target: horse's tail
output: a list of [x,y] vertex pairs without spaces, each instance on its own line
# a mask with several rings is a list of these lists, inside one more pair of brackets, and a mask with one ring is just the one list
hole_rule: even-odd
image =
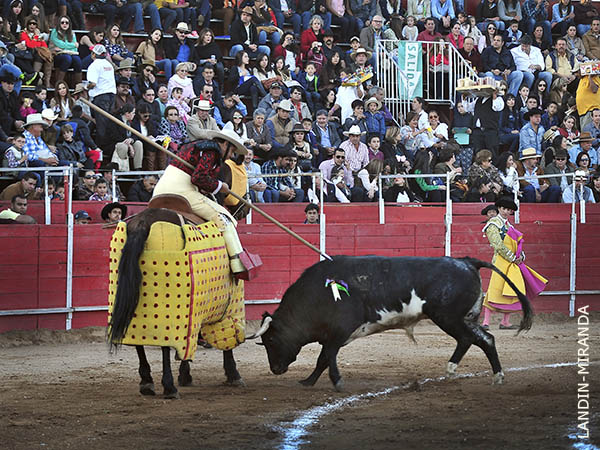
[[468,262],[478,270],[483,267],[491,269],[500,275],[516,293],[523,309],[523,318],[521,322],[517,334],[524,330],[528,330],[531,328],[533,321],[533,310],[530,301],[525,294],[521,292],[511,280],[501,271],[497,267],[490,263],[473,258],[467,257],[461,259]]
[[139,298],[142,275],[139,265],[139,259],[143,251],[149,232],[149,227],[137,227],[134,231],[129,231],[126,243],[122,251],[118,269],[118,282],[112,314],[108,329],[108,340],[112,345],[117,346],[124,336],[133,317]]

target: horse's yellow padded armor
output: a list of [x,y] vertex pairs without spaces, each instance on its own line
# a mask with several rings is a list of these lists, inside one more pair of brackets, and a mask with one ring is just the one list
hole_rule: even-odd
[[[128,345],[170,346],[176,349],[179,357],[183,360],[193,359],[200,329],[204,338],[214,347],[223,350],[233,349],[245,340],[244,281],[236,283],[230,272],[229,259],[221,233],[212,221],[196,227],[189,225],[180,226],[165,222],[156,222],[152,226],[139,262],[142,273],[142,284],[140,288],[140,297],[134,316],[124,338],[121,343]],[[127,239],[126,224],[121,221],[112,237],[110,251],[109,322],[117,289],[118,269],[121,253]]]

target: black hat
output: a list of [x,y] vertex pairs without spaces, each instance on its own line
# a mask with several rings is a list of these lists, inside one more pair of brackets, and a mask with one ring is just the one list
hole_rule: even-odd
[[495,202],[495,206],[499,208],[502,207],[515,211],[519,210],[516,204],[512,198],[510,197],[505,196],[500,198]]
[[6,72],[0,76],[0,82],[16,83],[17,82],[17,78],[13,74],[9,72]]
[[121,209],[122,215],[123,218],[127,216],[127,206],[122,204],[118,202],[113,202],[104,206],[101,212],[101,216],[103,220],[108,220],[108,216],[111,211],[116,208],[117,208]]
[[294,125],[291,131],[290,130],[290,135],[292,135],[297,132],[301,132],[305,134],[309,133],[308,132],[302,125],[299,121],[298,123],[294,124]]
[[133,81],[125,77],[119,77],[116,81],[116,85],[127,85],[131,87],[134,84]]
[[529,110],[524,114],[524,118],[525,120],[529,120],[531,116],[536,115],[542,115],[543,113],[544,112],[540,109],[538,108],[534,108],[530,110]]
[[498,212],[498,208],[494,205],[489,205],[487,206],[481,210],[481,215],[486,216],[488,212],[493,210],[497,212]]
[[331,29],[328,29],[324,31],[323,38],[326,37],[334,37],[334,34]]
[[86,219],[90,219],[91,221],[91,218],[87,212],[88,211],[82,210],[80,210],[75,213],[74,218],[76,220]]
[[281,149],[281,150],[274,152],[270,152],[272,153],[271,158],[275,159],[279,157],[294,157],[298,156],[297,153],[290,149]]

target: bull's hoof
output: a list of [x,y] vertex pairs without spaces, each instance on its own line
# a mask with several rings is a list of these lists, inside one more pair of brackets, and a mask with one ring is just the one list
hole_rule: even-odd
[[167,399],[179,399],[180,397],[179,392],[177,391],[169,393],[165,392],[164,394],[164,398]]
[[501,370],[500,372],[494,374],[493,376],[493,380],[492,384],[497,385],[505,384],[504,383],[504,374]]
[[343,392],[344,388],[344,383],[343,379],[339,379],[334,385],[336,391],[339,392]]
[[309,378],[301,380],[297,381],[302,385],[307,387],[311,387],[314,386],[315,382],[316,381],[313,381]]
[[458,366],[457,364],[452,362],[448,362],[447,366],[446,375],[448,378],[452,378],[456,377],[456,370]]
[[241,379],[231,380],[227,380],[223,382],[224,385],[234,387],[246,387],[246,383],[240,378]]
[[192,377],[189,375],[184,375],[186,376],[179,375],[178,378],[178,382],[179,386],[191,386],[192,384]]
[[154,396],[155,394],[155,388],[153,383],[143,383],[145,384],[140,384],[140,393],[143,395],[150,396]]

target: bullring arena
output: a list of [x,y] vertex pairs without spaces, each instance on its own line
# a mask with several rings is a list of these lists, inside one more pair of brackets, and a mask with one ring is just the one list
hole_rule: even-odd
[[[585,223],[577,222],[576,290],[574,317],[569,317],[570,205],[522,207],[519,227],[528,238],[526,247],[530,264],[550,279],[547,291],[559,293],[533,299],[536,316],[531,331],[516,336],[514,331],[498,329],[499,315],[490,326],[506,376],[504,385],[492,385],[489,364],[482,351],[475,347],[468,351],[453,378],[445,377],[446,364],[455,347],[455,341],[427,319],[415,327],[416,345],[399,329],[356,340],[341,350],[337,361],[346,386],[343,392],[336,392],[325,373],[311,389],[297,383],[314,369],[320,345],[307,345],[285,375],[272,375],[263,347],[249,340],[233,350],[245,386],[225,386],[220,350],[198,348],[192,364],[193,385],[179,388],[180,400],[162,398],[160,349],[147,347],[157,389],[156,397],[144,397],[138,393],[137,355],[131,346],[111,354],[106,343],[106,288],[108,269],[108,241],[112,232],[98,225],[74,226],[72,312],[0,316],[0,382],[0,435],[5,449],[58,448],[245,449],[355,448],[360,449],[493,448],[543,449],[598,448],[598,372],[597,295],[584,294],[598,288],[597,263],[597,210],[588,206]],[[444,256],[445,227],[440,219],[444,208],[386,208],[386,224],[377,224],[377,206],[352,205],[347,208],[327,207],[326,251],[331,254],[358,254]],[[28,226],[0,228],[5,256],[2,261],[2,302],[2,310],[57,308],[65,304],[66,226]],[[257,329],[262,311],[275,309],[283,293],[305,268],[318,261],[318,256],[255,215],[252,225],[240,224],[242,242],[263,257],[264,267],[257,279],[246,283],[247,334]],[[490,261],[491,251],[481,234],[481,219],[473,205],[459,205],[453,211],[451,255],[476,257]],[[319,245],[319,228],[299,224],[298,212],[285,205],[268,211],[314,244]],[[60,265],[62,275],[50,276],[50,264]],[[490,270],[480,270],[486,287]],[[68,318],[73,329],[64,330]],[[349,217],[361,217],[352,224]],[[179,362],[173,361],[174,374]]]

